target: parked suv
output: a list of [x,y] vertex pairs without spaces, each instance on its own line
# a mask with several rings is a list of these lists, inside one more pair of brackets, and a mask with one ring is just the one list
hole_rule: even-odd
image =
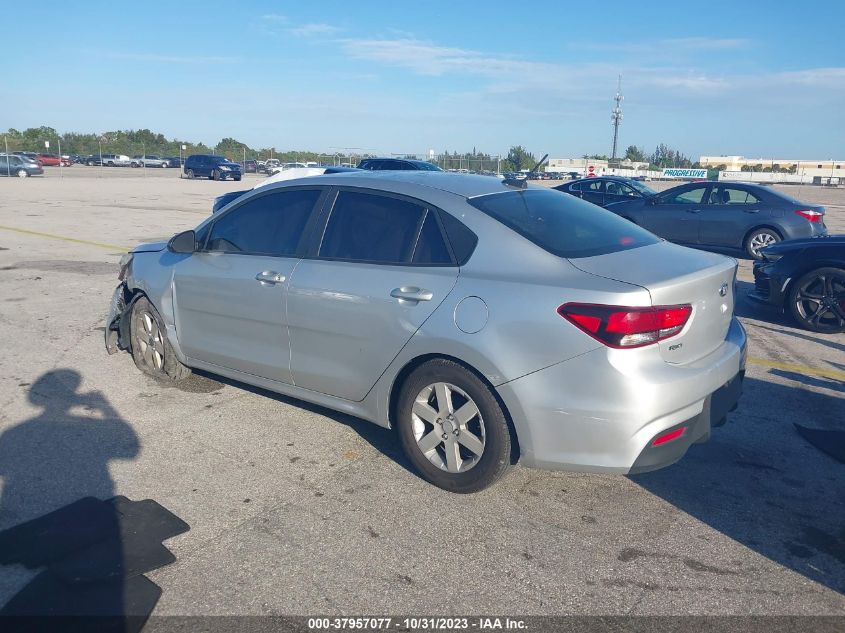
[[240,181],[242,177],[241,166],[237,163],[230,161],[222,156],[197,154],[195,155],[190,155],[185,162],[184,169],[184,173],[187,178],[191,179],[199,177],[205,177],[214,180],[225,180],[231,177],[236,181]]

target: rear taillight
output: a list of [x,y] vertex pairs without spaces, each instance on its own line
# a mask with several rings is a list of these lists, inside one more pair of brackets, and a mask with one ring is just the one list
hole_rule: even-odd
[[618,348],[631,348],[645,346],[671,337],[679,333],[687,322],[692,312],[692,306],[688,304],[671,306],[644,307],[626,307],[590,304],[568,303],[558,307],[558,314],[592,337],[609,347]]
[[796,214],[804,218],[810,222],[816,223],[821,221],[824,213],[816,210],[799,210],[801,209],[795,211]]

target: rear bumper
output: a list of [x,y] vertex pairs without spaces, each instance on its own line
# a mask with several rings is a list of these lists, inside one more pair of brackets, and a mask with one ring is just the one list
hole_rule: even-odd
[[[630,350],[617,351],[599,348],[575,358],[501,385],[497,389],[513,419],[520,445],[522,462],[528,466],[548,469],[625,474],[664,467],[680,459],[692,443],[705,440],[711,431],[737,403],[741,390],[747,352],[746,334],[740,323],[734,318],[724,343],[706,357],[685,365],[672,365],[663,361],[656,347],[641,348],[635,357]],[[683,426],[686,430],[679,438],[656,447],[651,444],[661,434]]]

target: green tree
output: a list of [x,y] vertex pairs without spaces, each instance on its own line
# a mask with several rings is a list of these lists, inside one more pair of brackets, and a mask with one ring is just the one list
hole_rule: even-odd
[[532,168],[536,162],[535,156],[527,151],[523,146],[519,145],[510,147],[508,155],[504,162],[510,166],[510,170],[516,172],[526,169]]
[[644,150],[635,145],[629,145],[625,152],[624,158],[633,162],[647,162],[647,158]]

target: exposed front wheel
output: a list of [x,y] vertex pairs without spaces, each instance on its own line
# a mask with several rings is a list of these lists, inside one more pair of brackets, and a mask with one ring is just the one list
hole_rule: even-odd
[[458,493],[472,493],[488,487],[501,477],[510,465],[511,439],[507,420],[499,403],[489,386],[473,373],[455,362],[443,359],[437,359],[425,363],[411,373],[402,387],[396,411],[396,424],[402,446],[407,457],[424,479],[441,488]]
[[220,172],[216,169],[212,171],[211,175],[211,179],[215,181],[219,181],[220,179]]
[[845,332],[845,270],[826,266],[807,273],[794,282],[788,294],[789,310],[792,316],[801,327],[818,333],[838,333]]
[[181,363],[176,357],[172,347],[167,339],[165,326],[159,314],[146,297],[141,297],[133,304],[130,322],[130,334],[131,350],[134,362],[141,371],[157,379],[174,382],[187,378],[191,373],[190,369]]
[[189,169],[185,171],[185,172],[187,179],[194,179],[194,171]]
[[780,235],[772,229],[763,228],[753,231],[746,240],[745,247],[746,253],[753,259],[758,260],[762,258],[761,250],[766,247],[781,241]]

